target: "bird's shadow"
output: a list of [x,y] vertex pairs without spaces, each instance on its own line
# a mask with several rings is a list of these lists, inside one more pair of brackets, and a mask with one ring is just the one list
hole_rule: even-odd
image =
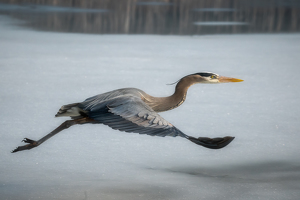
[[282,183],[288,185],[292,184],[294,188],[296,185],[298,189],[300,189],[300,185],[293,184],[300,181],[300,163],[295,163],[279,161],[261,161],[261,162],[242,164],[233,164],[230,166],[216,166],[212,167],[198,166],[197,167],[191,166],[180,166],[169,168],[145,168],[151,170],[156,170],[185,176],[189,176],[195,178],[214,178],[214,181],[237,183],[243,182],[254,183],[266,183],[270,182],[275,183]]

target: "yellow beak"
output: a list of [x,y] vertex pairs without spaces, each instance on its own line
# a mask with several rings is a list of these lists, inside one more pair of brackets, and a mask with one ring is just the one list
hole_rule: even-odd
[[219,82],[223,83],[230,82],[241,82],[245,80],[233,78],[221,76],[219,79]]

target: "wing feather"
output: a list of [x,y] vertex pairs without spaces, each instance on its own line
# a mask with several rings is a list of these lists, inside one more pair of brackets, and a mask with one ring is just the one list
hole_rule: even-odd
[[88,99],[89,102],[84,102],[78,105],[80,108],[87,112],[87,115],[91,118],[100,122],[114,129],[122,131],[163,137],[168,136],[177,137],[175,136],[188,137],[163,118],[150,107],[142,101],[139,97],[126,94],[127,95],[121,95],[110,99],[106,99],[101,101],[98,99],[94,100]]

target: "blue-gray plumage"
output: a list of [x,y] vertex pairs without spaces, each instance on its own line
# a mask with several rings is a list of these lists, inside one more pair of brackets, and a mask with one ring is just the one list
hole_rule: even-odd
[[68,120],[46,136],[37,141],[26,138],[23,140],[27,145],[17,147],[13,152],[31,149],[41,144],[45,141],[59,132],[73,125],[78,124],[92,123],[95,124],[104,124],[114,129],[122,131],[163,137],[168,136],[179,136],[187,139],[197,144],[208,148],[215,149],[223,148],[231,142],[234,138],[229,136],[222,138],[212,138],[202,137],[196,138],[186,135],[159,115],[158,112],[161,112],[173,109],[179,106],[185,101],[188,88],[195,83],[209,83],[232,82],[239,82],[243,80],[227,77],[223,77],[213,73],[203,72],[199,73],[193,74],[184,77],[178,81],[173,95],[166,97],[154,97],[149,95],[143,91],[135,88],[124,88],[101,94],[89,98],[82,102],[70,104],[62,106],[55,117],[69,116],[73,120]]
[[[123,94],[107,100],[99,100],[99,96],[97,96],[81,103],[77,106],[91,118],[104,124],[109,126],[114,129],[127,132],[131,132],[150,135],[155,136],[178,136],[185,137],[187,136],[174,127],[174,126],[164,119],[149,106],[143,102],[140,96],[135,96],[127,94]],[[130,88],[129,89],[125,89],[122,91],[133,91],[137,89]]]

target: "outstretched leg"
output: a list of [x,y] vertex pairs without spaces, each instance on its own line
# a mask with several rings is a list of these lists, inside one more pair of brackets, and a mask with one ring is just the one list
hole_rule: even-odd
[[98,122],[94,120],[89,118],[79,118],[81,119],[69,120],[68,120],[63,123],[58,127],[50,133],[45,136],[39,140],[37,141],[32,140],[27,138],[23,138],[25,139],[21,141],[29,144],[26,145],[20,146],[19,146],[11,152],[13,153],[24,150],[28,150],[38,146],[53,136],[61,131],[70,127],[73,125],[79,124],[92,123],[96,123]]
[[224,147],[228,145],[234,138],[235,137],[227,136],[223,138],[214,138],[202,137],[196,138],[189,136],[186,138],[192,142],[205,147],[207,148],[214,149],[219,149]]

